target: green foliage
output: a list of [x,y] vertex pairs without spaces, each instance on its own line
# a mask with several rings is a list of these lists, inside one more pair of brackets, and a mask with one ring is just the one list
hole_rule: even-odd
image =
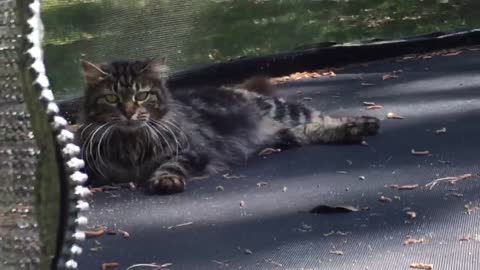
[[328,41],[345,42],[373,38],[396,38],[439,31],[452,31],[465,28],[474,28],[480,26],[480,17],[475,13],[480,7],[480,2],[473,0],[451,0],[443,5],[437,0],[365,0],[343,1],[267,0],[189,0],[163,1],[147,0],[138,1],[122,0],[93,0],[87,1],[45,0],[43,8],[46,28],[47,61],[55,91],[62,94],[77,93],[80,83],[78,69],[78,59],[83,56],[96,61],[117,58],[151,57],[166,53],[169,57],[169,63],[175,69],[183,69],[195,65],[228,60],[237,57],[263,55],[292,49],[303,45]]

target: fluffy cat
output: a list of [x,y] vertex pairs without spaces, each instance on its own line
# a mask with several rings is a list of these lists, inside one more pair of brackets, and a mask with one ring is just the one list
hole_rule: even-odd
[[172,94],[166,86],[168,68],[163,57],[154,60],[136,61],[119,61],[98,65],[82,60],[82,67],[86,84],[82,126],[77,133],[87,171],[93,185],[99,185],[135,181],[149,193],[164,194],[183,192],[188,179],[212,174],[225,170],[236,162],[244,160],[264,147],[279,144],[291,144],[302,145],[322,143],[360,143],[365,136],[376,134],[379,128],[379,120],[373,117],[329,117],[301,104],[287,102],[282,99],[237,87],[227,88],[176,89]]

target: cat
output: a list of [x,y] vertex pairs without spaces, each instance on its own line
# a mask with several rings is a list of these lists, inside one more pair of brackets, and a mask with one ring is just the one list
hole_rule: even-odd
[[85,97],[82,112],[82,124],[76,134],[86,165],[86,171],[93,186],[129,182],[135,182],[151,194],[170,194],[184,191],[188,179],[206,176],[227,170],[230,166],[249,157],[265,147],[278,144],[291,145],[303,145],[325,143],[352,144],[361,142],[367,136],[375,135],[379,128],[379,119],[372,117],[330,117],[302,104],[292,103],[256,90],[251,91],[238,87],[204,87],[196,89],[176,89],[170,92],[167,86],[168,68],[164,57],[149,60],[117,61],[98,65],[87,61],[81,63],[85,84]]

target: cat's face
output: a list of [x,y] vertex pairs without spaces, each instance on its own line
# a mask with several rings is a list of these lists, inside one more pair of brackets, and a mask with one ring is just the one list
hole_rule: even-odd
[[87,122],[94,122],[100,124],[114,122],[116,126],[127,131],[136,129],[143,126],[150,120],[159,120],[168,110],[169,93],[165,86],[165,82],[168,70],[165,64],[165,58],[147,61],[125,62],[114,62],[107,64],[96,65],[82,60],[82,67],[86,83],[85,102],[85,116]]

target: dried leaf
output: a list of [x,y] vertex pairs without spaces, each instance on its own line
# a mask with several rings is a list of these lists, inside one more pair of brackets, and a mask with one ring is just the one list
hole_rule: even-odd
[[99,237],[105,234],[107,230],[107,228],[105,227],[101,227],[96,230],[88,230],[84,231],[87,238],[88,237]]
[[344,255],[344,252],[340,250],[331,250],[330,253],[333,254],[341,256]]
[[409,211],[405,212],[405,213],[410,220],[411,220],[415,219],[417,215],[416,216],[416,212],[412,211]]
[[403,119],[405,118],[395,113],[391,112],[390,111],[387,115],[387,118],[390,119],[397,119],[401,120],[399,119]]
[[416,244],[423,243],[425,242],[424,238],[417,239],[409,237],[407,237],[407,239],[402,243],[405,245]]
[[119,266],[119,263],[115,262],[109,262],[107,263],[102,263],[101,268],[103,270],[115,269],[116,268]]
[[365,180],[366,179],[365,176],[359,176],[359,180]]
[[118,229],[117,231],[123,236],[123,238],[127,239],[130,238],[130,234],[126,231]]
[[399,185],[396,184],[388,186],[394,189],[401,190],[412,190],[418,188],[419,186],[418,184],[406,185]]
[[337,205],[333,206],[325,205],[319,205],[310,210],[309,213],[316,214],[326,214],[345,213],[361,211],[359,209],[353,206],[347,205]]
[[455,51],[441,55],[444,56],[456,56],[462,53],[462,51]]
[[336,231],[331,230],[333,231],[331,231],[327,233],[322,234],[326,237],[330,236],[336,233],[334,232]]
[[459,240],[460,241],[469,241],[473,239],[470,235],[466,236],[462,236]]
[[245,177],[246,176],[238,175],[232,175],[228,173],[221,175],[226,179],[237,179]]
[[254,253],[250,250],[250,249],[246,249],[244,250],[245,254],[250,255]]
[[433,270],[433,264],[417,263],[411,263],[410,266],[410,268],[419,269],[429,270]]
[[264,149],[257,154],[260,156],[264,156],[279,152],[281,152],[281,149],[270,148],[266,148]]
[[373,105],[371,106],[367,106],[366,109],[369,110],[381,109],[384,107],[381,105]]
[[398,78],[399,77],[398,75],[390,74],[386,74],[382,76],[382,80],[386,80]]
[[440,135],[438,134],[443,134],[447,132],[447,130],[444,126],[443,128],[436,130],[435,129],[435,134]]
[[431,154],[430,151],[426,150],[422,151],[417,151],[414,149],[412,149],[411,152],[412,155],[419,156],[427,156]]
[[258,188],[259,187],[260,187],[268,185],[268,183],[266,182],[259,182],[256,184]]
[[378,200],[383,203],[391,203],[393,200],[390,198],[382,195]]

